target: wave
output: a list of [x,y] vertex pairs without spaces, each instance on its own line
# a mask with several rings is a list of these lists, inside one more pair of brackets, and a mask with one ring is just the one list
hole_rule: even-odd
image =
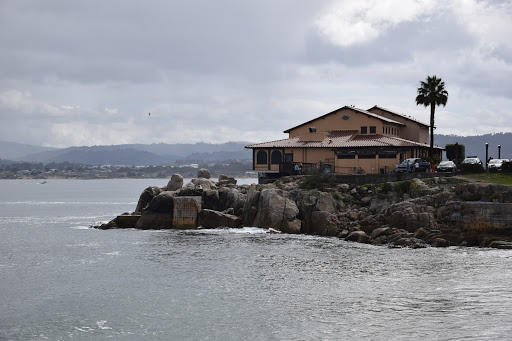
[[[199,229],[195,231],[204,232],[214,232],[212,233],[219,232],[225,232],[237,234],[258,234],[277,233],[281,233],[281,232],[272,228],[265,228],[251,227],[233,228],[221,227],[214,229],[205,228],[199,227]],[[189,231],[193,231],[195,230],[191,230]]]

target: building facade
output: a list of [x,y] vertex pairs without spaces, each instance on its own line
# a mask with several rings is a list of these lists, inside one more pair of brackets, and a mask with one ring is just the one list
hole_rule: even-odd
[[[260,143],[246,146],[253,150],[253,170],[263,173],[289,173],[293,169],[295,164],[301,164],[305,172],[317,171],[317,165],[321,165],[322,171],[343,174],[372,174],[387,173],[394,170],[396,164],[408,158],[415,157],[422,157],[428,155],[429,145],[429,126],[410,117],[396,113],[384,108],[376,106],[368,110],[364,110],[351,106],[346,106],[284,131],[289,135],[287,139]],[[435,146],[435,155],[441,157],[443,148]]]

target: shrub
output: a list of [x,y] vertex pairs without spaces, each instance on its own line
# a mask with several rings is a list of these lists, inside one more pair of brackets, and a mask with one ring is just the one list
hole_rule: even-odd
[[485,171],[482,165],[480,164],[461,164],[459,167],[460,172],[465,173],[481,173]]
[[390,183],[386,182],[382,183],[381,184],[381,189],[383,194],[386,194],[392,190],[392,185]]
[[512,172],[512,162],[508,161],[510,162],[503,162],[502,169],[503,172]]
[[340,194],[336,192],[335,192],[331,193],[331,194],[334,200],[335,199],[336,201],[340,201],[342,198]]

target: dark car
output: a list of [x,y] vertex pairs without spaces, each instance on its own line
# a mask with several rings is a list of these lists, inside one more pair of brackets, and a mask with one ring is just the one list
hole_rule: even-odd
[[437,172],[448,172],[455,173],[457,170],[457,168],[454,162],[450,161],[442,161],[436,168]]
[[424,161],[420,158],[408,158],[410,159],[406,159],[395,167],[395,172],[398,173],[404,173],[408,171],[411,172],[429,172],[430,170],[430,163],[426,161]]

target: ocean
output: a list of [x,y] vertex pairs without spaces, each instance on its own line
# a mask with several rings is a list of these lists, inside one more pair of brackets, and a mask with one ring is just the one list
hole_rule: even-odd
[[0,180],[0,340],[345,340],[511,340],[512,333],[512,250],[455,247],[445,248],[403,249],[346,242],[340,239],[302,235],[275,234],[260,228],[138,231],[133,229],[104,231],[88,228],[94,224],[107,221],[124,212],[133,211],[142,190],[151,185],[164,186],[167,181],[162,179],[138,180],[49,180],[45,185],[39,180]]

